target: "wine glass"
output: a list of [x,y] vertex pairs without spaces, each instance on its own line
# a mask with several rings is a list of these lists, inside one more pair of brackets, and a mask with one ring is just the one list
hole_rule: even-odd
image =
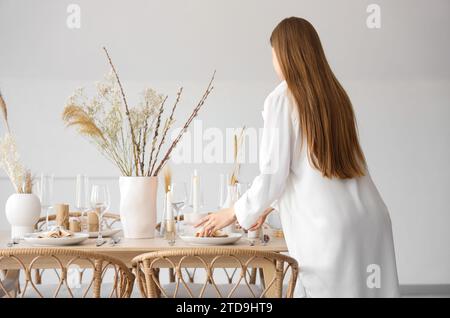
[[41,204],[41,209],[45,212],[46,218],[46,230],[48,231],[50,230],[49,221],[49,211],[52,205],[53,196],[54,174],[47,174],[41,173],[40,179],[37,185],[38,194]]
[[103,216],[109,208],[110,204],[110,197],[109,190],[107,185],[98,184],[94,184],[92,187],[90,200],[91,206],[94,210],[98,217],[99,224],[98,233],[96,244],[99,245],[103,244],[102,230]]
[[172,205],[176,213],[177,227],[178,232],[179,230],[180,224],[180,218],[182,210],[186,207],[188,198],[186,182],[180,182],[178,183],[172,183],[171,185],[172,197]]
[[81,214],[81,220],[82,230],[84,231],[87,227],[87,213],[89,205],[89,193],[88,195],[89,187],[89,179],[87,175],[78,174],[76,178],[76,203],[75,207]]

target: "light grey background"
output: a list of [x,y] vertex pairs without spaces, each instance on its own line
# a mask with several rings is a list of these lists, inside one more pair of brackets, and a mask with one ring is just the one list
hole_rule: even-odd
[[[260,127],[262,123],[260,112],[265,97],[277,83],[271,64],[269,37],[272,29],[282,18],[295,15],[309,19],[319,32],[330,63],[352,99],[358,119],[362,145],[366,154],[372,175],[391,212],[400,280],[401,284],[450,284],[450,213],[450,167],[450,124],[450,65],[449,20],[450,2],[445,0],[421,1],[380,1],[348,0],[344,1],[256,0],[62,1],[0,0],[0,87],[9,106],[11,125],[16,133],[23,159],[34,172],[54,172],[57,178],[55,195],[58,201],[74,202],[74,176],[78,173],[85,173],[101,181],[110,183],[113,195],[113,210],[117,210],[117,169],[99,155],[91,145],[72,131],[65,129],[60,119],[65,100],[77,86],[89,86],[101,78],[108,68],[100,46],[108,46],[132,102],[146,85],[173,96],[179,85],[183,85],[186,92],[178,114],[179,122],[185,117],[202,91],[213,69],[217,69],[216,88],[200,117],[204,127]],[[217,206],[218,174],[231,170],[230,164],[188,164],[174,167],[175,180],[186,180],[193,168],[199,168],[202,178],[207,209]],[[381,6],[382,28],[375,30],[366,28],[366,6],[374,2]],[[71,2],[81,5],[81,30],[71,30],[66,27],[66,8]],[[13,189],[0,171],[0,207],[4,204]],[[244,165],[243,179],[250,181],[257,171],[256,165]],[[0,229],[9,229],[4,214],[0,212]]]

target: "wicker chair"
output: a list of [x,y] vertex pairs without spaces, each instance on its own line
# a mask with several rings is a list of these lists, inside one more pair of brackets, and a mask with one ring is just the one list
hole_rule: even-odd
[[[132,292],[134,281],[134,276],[124,263],[111,257],[102,254],[82,251],[65,248],[15,248],[13,249],[0,249],[0,267],[20,270],[24,275],[24,281],[19,292],[19,297],[61,298],[84,298],[89,297],[98,298],[102,297],[107,298],[129,298]],[[85,285],[81,285],[80,288],[69,287],[68,274],[71,268],[83,268],[92,270],[92,277]],[[48,285],[40,285],[36,283],[36,278],[33,279],[32,271],[39,268],[54,268],[57,272],[57,283]],[[5,295],[2,297],[14,297],[17,290],[13,291],[0,280],[0,291]],[[105,274],[109,269],[112,276],[112,284],[108,284],[104,283]],[[107,285],[111,285],[107,290]]]
[[19,280],[19,271],[13,270],[14,271],[3,270],[1,271],[0,272],[0,298],[9,297],[12,295],[16,297],[18,292],[20,291]]
[[[110,213],[106,213],[103,217],[103,221],[106,228],[112,228],[116,223],[117,225],[120,221],[120,217],[118,214]],[[46,223],[46,217],[41,217],[37,222],[35,225],[35,230],[38,231],[42,231],[44,230],[44,226]],[[35,283],[37,284],[41,284],[43,272],[44,272],[44,269],[37,269],[34,271],[35,279]],[[81,216],[81,212],[70,212],[68,217],[79,217]],[[56,217],[56,215],[49,215],[49,221],[55,221]],[[81,275],[82,276],[84,272],[84,270],[82,270]]]
[[[135,275],[138,282],[141,295],[148,298],[165,297],[189,297],[193,298],[214,297],[220,298],[231,297],[246,297],[250,298],[267,297],[270,289],[273,293],[273,297],[279,298],[283,297],[292,298],[298,274],[298,263],[292,258],[278,253],[248,249],[220,248],[190,248],[188,249],[177,249],[147,253],[135,257],[132,262]],[[220,285],[216,276],[219,268],[233,268],[237,270],[237,282]],[[274,276],[261,279],[260,285],[252,283],[255,268],[267,268],[272,267]],[[182,273],[188,268],[203,269],[205,274],[202,282],[196,284]],[[175,276],[175,283],[161,284],[159,275],[161,268],[170,268]],[[290,280],[283,294],[284,278]],[[264,281],[268,282],[265,286]]]

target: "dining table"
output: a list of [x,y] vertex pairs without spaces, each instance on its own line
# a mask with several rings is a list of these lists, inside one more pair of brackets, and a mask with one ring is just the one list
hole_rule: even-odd
[[[175,244],[171,244],[162,237],[158,237],[145,239],[131,239],[121,237],[120,241],[115,244],[111,244],[107,243],[100,246],[96,246],[96,238],[91,238],[77,245],[65,246],[59,248],[68,248],[90,252],[94,252],[110,256],[120,260],[131,269],[132,265],[132,259],[137,256],[144,253],[165,250],[190,248],[195,247],[177,237]],[[250,244],[249,240],[243,237],[238,241],[229,245],[210,245],[194,246],[197,248],[213,249],[217,247],[239,249],[246,249],[276,252],[277,253],[284,253],[288,251],[284,238],[271,237],[269,241],[265,243],[261,242]],[[11,246],[10,231],[0,231],[0,248],[20,249],[21,248],[32,248],[34,247],[22,239]],[[254,265],[264,272],[263,278],[267,280],[275,275],[275,266],[269,266],[263,261],[260,266]],[[0,270],[15,271],[20,270],[12,264],[5,264],[0,261]],[[42,268],[49,268],[55,265],[50,263],[46,266],[46,264],[41,264]],[[272,297],[272,290],[268,290],[267,296]],[[47,247],[53,249],[58,248],[57,246]],[[37,247],[41,249],[48,248],[44,246]],[[227,268],[227,264],[223,264],[223,268]],[[269,280],[264,282],[269,285]],[[104,239],[110,240],[108,237]]]

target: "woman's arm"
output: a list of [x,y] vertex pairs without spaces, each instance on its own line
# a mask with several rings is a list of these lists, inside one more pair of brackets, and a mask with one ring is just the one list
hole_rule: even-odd
[[249,228],[248,231],[255,231],[262,227],[262,226],[265,222],[265,221],[268,216],[268,215],[275,209],[271,207],[267,209],[266,209],[261,216],[257,219],[256,223]]
[[239,224],[244,228],[248,229],[257,222],[257,220],[270,205],[283,193],[288,176],[290,172],[292,149],[292,145],[294,141],[292,122],[292,109],[289,98],[284,91],[277,94],[271,94],[266,100],[264,110],[264,125],[260,147],[259,165],[260,171],[259,175],[253,180],[251,188],[234,204],[234,211]]
[[292,146],[293,142],[291,113],[292,109],[288,96],[284,93],[272,94],[266,99],[264,109],[264,125],[260,147],[260,154],[259,161],[260,173],[254,180],[249,190],[235,203],[234,207],[221,210],[206,217],[199,222],[197,226],[203,225],[203,235],[208,235],[215,230],[220,229],[236,221],[236,219],[243,228],[249,229],[256,223],[258,219],[264,212],[284,191],[286,180],[290,171]]

